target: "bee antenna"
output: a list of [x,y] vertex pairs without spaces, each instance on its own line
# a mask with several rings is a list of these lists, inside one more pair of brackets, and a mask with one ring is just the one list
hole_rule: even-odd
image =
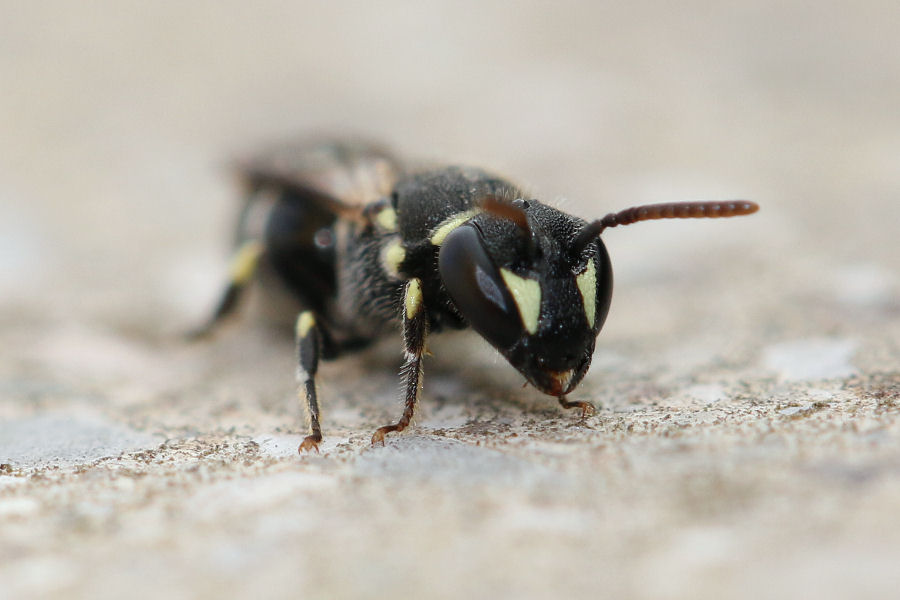
[[616,213],[611,213],[600,219],[589,223],[578,232],[573,244],[573,249],[575,256],[579,256],[589,244],[607,228],[630,224],[641,221],[660,219],[681,218],[716,218],[748,215],[757,212],[760,207],[754,202],[742,200],[726,201],[668,203],[645,205],[629,208]]
[[527,251],[531,256],[536,251],[537,247],[534,234],[527,218],[526,208],[528,208],[528,202],[523,199],[518,199],[512,200],[495,195],[487,195],[481,202],[481,208],[486,212],[493,215],[513,222],[523,233],[527,242]]
[[511,221],[519,227],[527,236],[531,237],[531,229],[527,219],[527,215],[525,211],[526,204],[519,201],[511,201],[495,195],[488,195],[481,201],[481,208],[486,212],[501,218]]

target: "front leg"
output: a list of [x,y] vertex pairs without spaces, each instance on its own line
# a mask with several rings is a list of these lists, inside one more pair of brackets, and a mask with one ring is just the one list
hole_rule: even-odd
[[595,411],[594,405],[584,401],[567,401],[564,396],[560,396],[558,399],[560,405],[566,409],[575,409],[580,408],[582,412],[581,417],[582,421],[593,415]]
[[402,415],[397,423],[381,427],[372,435],[372,445],[381,442],[383,446],[386,433],[403,431],[409,424],[414,414],[421,386],[422,372],[422,362],[427,332],[427,315],[425,309],[420,279],[414,278],[407,282],[404,292],[403,306],[402,310],[403,334],[406,361],[400,373],[404,381],[405,397],[405,407]]

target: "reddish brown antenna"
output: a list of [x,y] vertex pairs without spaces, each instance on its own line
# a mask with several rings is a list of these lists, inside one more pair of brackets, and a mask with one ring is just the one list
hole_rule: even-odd
[[747,215],[754,213],[760,208],[755,202],[740,200],[733,201],[722,201],[669,203],[655,204],[632,207],[616,213],[610,213],[601,219],[593,221],[579,231],[573,244],[574,255],[579,256],[590,242],[599,235],[607,228],[630,224],[641,221],[660,219],[685,218],[717,218]]
[[481,209],[496,216],[513,222],[529,236],[531,233],[531,229],[527,219],[527,215],[521,201],[510,201],[495,195],[488,195],[481,200]]

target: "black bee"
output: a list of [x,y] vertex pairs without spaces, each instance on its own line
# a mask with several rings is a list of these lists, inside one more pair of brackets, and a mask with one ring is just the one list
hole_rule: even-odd
[[364,347],[381,336],[401,328],[405,354],[401,375],[405,390],[405,408],[398,422],[376,429],[371,443],[383,442],[386,433],[405,430],[413,416],[419,395],[426,335],[443,330],[471,327],[489,342],[536,388],[557,398],[564,408],[580,408],[584,417],[594,412],[590,403],[565,399],[588,372],[597,336],[608,314],[612,290],[612,271],[608,253],[599,236],[603,229],[649,219],[723,217],[754,213],[758,205],[744,201],[665,204],[634,207],[589,223],[525,196],[514,184],[479,168],[451,166],[411,167],[380,146],[366,143],[335,141],[284,147],[240,166],[248,192],[238,231],[238,242],[230,281],[212,318],[197,333],[206,334],[235,309],[242,291],[259,274],[271,274],[303,306],[295,322],[300,392],[306,401],[310,432],[298,450],[317,449],[322,437],[315,381],[318,363]]

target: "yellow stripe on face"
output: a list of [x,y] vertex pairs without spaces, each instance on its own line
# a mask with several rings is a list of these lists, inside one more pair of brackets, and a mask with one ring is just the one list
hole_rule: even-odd
[[233,257],[230,267],[230,276],[231,282],[240,285],[246,284],[252,278],[264,248],[263,244],[256,240],[250,240],[241,245]]
[[421,288],[421,283],[419,279],[415,278],[410,280],[407,286],[404,300],[405,304],[406,318],[411,319],[422,309],[423,299]]
[[541,301],[541,288],[538,281],[521,277],[506,269],[501,269],[500,273],[517,306],[524,325],[527,331],[532,334],[536,333],[540,311]]
[[306,337],[309,332],[315,325],[315,319],[311,311],[303,311],[298,318],[296,326],[296,335],[297,339],[302,339]]
[[439,246],[442,244],[447,235],[455,229],[477,215],[481,212],[481,208],[476,208],[465,211],[447,219],[435,228],[430,239],[432,245]]
[[576,276],[576,282],[582,297],[584,309],[589,325],[593,328],[595,320],[596,308],[596,276],[595,261],[592,259],[588,262],[586,270]]

